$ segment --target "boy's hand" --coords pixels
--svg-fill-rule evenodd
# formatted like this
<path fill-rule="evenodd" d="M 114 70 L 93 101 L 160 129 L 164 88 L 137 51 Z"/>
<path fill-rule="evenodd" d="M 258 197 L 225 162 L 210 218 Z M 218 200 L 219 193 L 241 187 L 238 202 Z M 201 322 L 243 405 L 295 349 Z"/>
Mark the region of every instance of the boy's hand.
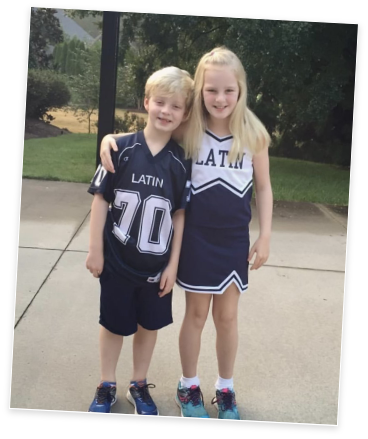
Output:
<path fill-rule="evenodd" d="M 100 151 L 101 162 L 104 168 L 108 171 L 112 173 L 115 173 L 115 171 L 113 163 L 111 157 L 111 149 L 115 150 L 113 151 L 118 151 L 118 148 L 115 140 L 112 135 L 107 135 L 105 136 L 104 136 L 101 142 Z"/>
<path fill-rule="evenodd" d="M 103 269 L 104 263 L 104 257 L 102 252 L 92 252 L 90 251 L 87 256 L 86 263 L 86 268 L 92 273 L 95 278 L 98 278 L 101 274 Z"/>
<path fill-rule="evenodd" d="M 260 236 L 253 245 L 249 253 L 248 260 L 248 262 L 250 262 L 256 252 L 256 257 L 254 262 L 250 270 L 255 270 L 261 267 L 267 260 L 269 256 L 270 240 L 269 238 L 263 237 Z"/>
<path fill-rule="evenodd" d="M 169 293 L 173 288 L 174 284 L 176 280 L 177 271 L 177 267 L 172 267 L 168 265 L 163 272 L 161 276 L 160 284 L 160 288 L 159 297 L 162 297 Z"/>

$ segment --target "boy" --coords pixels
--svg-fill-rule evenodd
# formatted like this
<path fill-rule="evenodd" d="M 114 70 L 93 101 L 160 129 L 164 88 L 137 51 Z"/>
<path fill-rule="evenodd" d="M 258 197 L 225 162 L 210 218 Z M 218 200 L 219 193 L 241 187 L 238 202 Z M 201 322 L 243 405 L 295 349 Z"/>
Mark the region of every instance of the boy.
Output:
<path fill-rule="evenodd" d="M 146 378 L 157 336 L 157 330 L 172 323 L 171 307 L 173 286 L 176 278 L 184 224 L 184 210 L 190 191 L 190 162 L 184 159 L 184 152 L 178 144 L 171 139 L 172 132 L 179 126 L 189 111 L 193 97 L 193 82 L 188 73 L 175 67 L 167 67 L 152 74 L 146 83 L 144 106 L 148 113 L 147 125 L 143 131 L 118 137 L 118 151 L 111 154 L 116 173 L 108 173 L 100 164 L 87 192 L 94 194 L 91 212 L 89 253 L 85 264 L 94 277 L 99 277 L 101 286 L 100 311 L 100 340 L 101 380 L 88 411 L 109 413 L 116 400 L 116 368 L 124 337 L 133 334 L 133 374 L 126 397 L 135 407 L 135 413 L 143 415 L 158 415 L 158 410 L 149 393 L 152 384 L 147 384 Z"/>

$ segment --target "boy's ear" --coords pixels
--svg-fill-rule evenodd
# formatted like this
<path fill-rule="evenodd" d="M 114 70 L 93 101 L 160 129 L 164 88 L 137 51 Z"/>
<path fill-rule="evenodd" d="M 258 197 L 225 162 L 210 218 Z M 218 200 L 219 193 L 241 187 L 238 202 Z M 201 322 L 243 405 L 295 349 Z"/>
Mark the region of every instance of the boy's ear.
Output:
<path fill-rule="evenodd" d="M 144 99 L 144 106 L 146 110 L 147 112 L 148 110 L 148 108 L 149 100 L 146 96 Z"/>
<path fill-rule="evenodd" d="M 187 122 L 191 115 L 192 109 L 187 110 L 189 109 L 187 109 L 184 114 L 183 118 L 182 123 Z"/>
<path fill-rule="evenodd" d="M 184 114 L 183 118 L 181 123 L 187 122 L 187 121 L 189 117 L 189 113 L 187 110 Z"/>

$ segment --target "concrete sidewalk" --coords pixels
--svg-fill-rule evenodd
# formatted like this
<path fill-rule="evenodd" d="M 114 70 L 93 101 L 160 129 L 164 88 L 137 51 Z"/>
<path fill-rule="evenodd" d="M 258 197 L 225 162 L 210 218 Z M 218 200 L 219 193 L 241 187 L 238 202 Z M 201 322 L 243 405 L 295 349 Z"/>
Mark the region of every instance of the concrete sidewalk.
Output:
<path fill-rule="evenodd" d="M 265 266 L 256 272 L 250 272 L 249 290 L 241 297 L 239 311 L 239 346 L 234 377 L 240 415 L 248 420 L 324 424 L 337 424 L 337 419 L 347 220 L 346 216 L 325 207 L 308 203 L 279 203 L 275 204 L 270 258 Z M 99 379 L 98 339 L 99 284 L 85 268 L 88 243 L 89 214 L 92 197 L 86 192 L 89 185 L 24 179 L 22 189 L 11 399 L 11 408 L 77 411 L 87 411 Z M 162 416 L 181 416 L 173 398 L 181 372 L 178 345 L 178 336 L 184 312 L 184 292 L 175 286 L 173 306 L 175 323 L 160 331 L 148 379 L 158 386 L 151 392 Z M 210 403 L 214 393 L 214 383 L 217 377 L 217 364 L 215 352 L 215 333 L 213 322 L 209 318 L 204 330 L 198 371 L 206 407 L 211 417 L 216 418 L 216 410 Z M 126 337 L 118 367 L 118 401 L 113 408 L 114 413 L 133 414 L 133 406 L 124 398 L 131 373 L 131 337 Z M 255 209 L 251 227 L 252 243 L 257 235 L 258 226 Z"/>

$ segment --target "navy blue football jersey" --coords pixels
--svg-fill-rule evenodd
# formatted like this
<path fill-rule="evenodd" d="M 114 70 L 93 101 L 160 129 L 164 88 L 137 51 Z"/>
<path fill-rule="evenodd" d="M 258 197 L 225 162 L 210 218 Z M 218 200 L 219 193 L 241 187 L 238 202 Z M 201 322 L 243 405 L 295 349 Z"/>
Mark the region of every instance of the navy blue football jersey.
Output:
<path fill-rule="evenodd" d="M 112 159 L 116 173 L 108 173 L 102 165 L 98 167 L 88 190 L 90 194 L 100 193 L 110 205 L 104 231 L 104 244 L 105 264 L 118 273 L 125 272 L 140 278 L 149 278 L 148 281 L 157 282 L 161 272 L 167 264 L 170 256 L 171 243 L 173 234 L 172 217 L 176 210 L 185 208 L 189 199 L 191 162 L 184 159 L 184 151 L 175 141 L 170 140 L 160 152 L 153 156 L 146 143 L 143 131 L 124 136 L 117 140 L 118 152 L 112 151 Z"/>

